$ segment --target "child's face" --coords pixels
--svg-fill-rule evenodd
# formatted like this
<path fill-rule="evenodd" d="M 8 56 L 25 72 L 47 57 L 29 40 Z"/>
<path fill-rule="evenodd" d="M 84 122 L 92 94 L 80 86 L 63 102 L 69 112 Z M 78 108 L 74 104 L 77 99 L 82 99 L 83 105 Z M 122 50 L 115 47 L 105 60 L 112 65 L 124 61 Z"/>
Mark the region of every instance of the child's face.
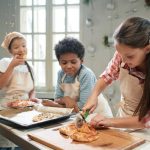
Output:
<path fill-rule="evenodd" d="M 59 63 L 62 69 L 66 74 L 71 76 L 75 76 L 80 68 L 81 65 L 83 61 L 75 54 L 73 53 L 67 53 L 65 54 L 64 54 L 60 56 Z"/>
<path fill-rule="evenodd" d="M 16 40 L 15 38 L 13 42 L 12 42 L 10 51 L 13 56 L 17 55 L 22 56 L 27 54 L 26 40 L 25 42 L 25 40 L 21 38 L 17 38 Z"/>
<path fill-rule="evenodd" d="M 132 48 L 123 44 L 115 43 L 115 47 L 116 49 L 120 54 L 124 63 L 129 64 L 127 65 L 131 68 L 139 67 L 143 67 L 144 65 L 145 60 L 147 53 L 147 52 L 146 48 Z"/>

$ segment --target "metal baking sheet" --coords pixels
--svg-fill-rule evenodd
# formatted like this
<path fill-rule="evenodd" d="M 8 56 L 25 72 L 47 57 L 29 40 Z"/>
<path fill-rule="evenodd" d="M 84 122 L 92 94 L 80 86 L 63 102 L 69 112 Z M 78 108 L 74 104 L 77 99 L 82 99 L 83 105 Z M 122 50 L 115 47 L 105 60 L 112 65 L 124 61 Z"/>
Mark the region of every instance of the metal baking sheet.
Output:
<path fill-rule="evenodd" d="M 22 127 L 26 127 L 26 128 L 35 126 L 44 124 L 49 123 L 55 123 L 59 121 L 61 121 L 67 119 L 72 115 L 70 114 L 66 115 L 62 115 L 58 117 L 54 118 L 41 121 L 37 122 L 33 122 L 32 119 L 34 116 L 39 114 L 42 113 L 38 111 L 33 108 L 30 108 L 26 107 L 28 108 L 14 109 L 9 109 L 1 110 L 0 113 L 0 119 L 2 123 L 9 123 L 9 125 L 16 125 Z"/>

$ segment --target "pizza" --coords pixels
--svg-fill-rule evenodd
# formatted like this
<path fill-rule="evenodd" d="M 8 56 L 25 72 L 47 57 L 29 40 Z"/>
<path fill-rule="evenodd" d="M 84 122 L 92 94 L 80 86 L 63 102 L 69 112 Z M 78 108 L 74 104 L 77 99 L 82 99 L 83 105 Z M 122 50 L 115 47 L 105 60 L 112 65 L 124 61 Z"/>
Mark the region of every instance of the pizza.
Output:
<path fill-rule="evenodd" d="M 19 100 L 15 100 L 7 103 L 7 106 L 13 108 L 19 108 L 22 107 L 20 108 L 27 107 L 35 105 L 33 104 L 35 103 L 29 100 L 21 100 L 17 99 Z"/>
<path fill-rule="evenodd" d="M 42 113 L 37 115 L 32 118 L 32 121 L 35 122 L 43 121 L 47 120 L 61 116 L 60 114 L 56 114 L 48 112 L 44 112 Z"/>
<path fill-rule="evenodd" d="M 92 127 L 87 123 L 84 123 L 81 128 L 77 128 L 73 122 L 72 124 L 70 124 L 59 129 L 59 132 L 70 137 L 72 140 L 80 142 L 91 142 L 98 139 L 99 137 L 98 132 Z"/>

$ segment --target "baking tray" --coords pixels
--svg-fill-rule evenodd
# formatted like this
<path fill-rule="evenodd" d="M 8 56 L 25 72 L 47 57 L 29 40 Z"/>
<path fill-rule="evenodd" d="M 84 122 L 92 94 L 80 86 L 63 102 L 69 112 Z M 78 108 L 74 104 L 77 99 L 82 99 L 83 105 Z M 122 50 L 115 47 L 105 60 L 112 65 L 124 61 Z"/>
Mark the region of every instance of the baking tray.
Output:
<path fill-rule="evenodd" d="M 28 128 L 38 126 L 40 125 L 51 124 L 62 121 L 66 119 L 71 118 L 69 117 L 73 114 L 71 113 L 66 115 L 62 115 L 58 117 L 50 119 L 48 119 L 43 121 L 35 122 L 32 121 L 33 116 L 37 115 L 42 112 L 40 112 L 38 111 L 33 108 L 30 108 L 26 107 L 28 108 L 14 109 L 5 109 L 0 111 L 0 122 L 6 124 L 7 124 L 14 127 L 19 127 Z"/>

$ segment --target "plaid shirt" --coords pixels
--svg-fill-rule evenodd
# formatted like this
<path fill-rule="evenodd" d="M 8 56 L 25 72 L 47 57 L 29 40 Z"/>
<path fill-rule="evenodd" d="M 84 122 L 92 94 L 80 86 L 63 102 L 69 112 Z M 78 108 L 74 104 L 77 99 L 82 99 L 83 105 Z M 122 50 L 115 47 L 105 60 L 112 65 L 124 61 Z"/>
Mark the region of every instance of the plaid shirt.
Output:
<path fill-rule="evenodd" d="M 103 78 L 105 82 L 109 84 L 113 82 L 111 81 L 117 80 L 119 77 L 120 67 L 121 67 L 128 70 L 130 72 L 128 73 L 138 78 L 139 79 L 139 83 L 144 83 L 145 76 L 146 75 L 141 72 L 136 69 L 138 68 L 129 68 L 129 66 L 125 63 L 123 63 L 121 55 L 116 51 L 113 58 L 112 59 L 108 65 L 106 69 L 106 70 L 99 76 Z"/>

